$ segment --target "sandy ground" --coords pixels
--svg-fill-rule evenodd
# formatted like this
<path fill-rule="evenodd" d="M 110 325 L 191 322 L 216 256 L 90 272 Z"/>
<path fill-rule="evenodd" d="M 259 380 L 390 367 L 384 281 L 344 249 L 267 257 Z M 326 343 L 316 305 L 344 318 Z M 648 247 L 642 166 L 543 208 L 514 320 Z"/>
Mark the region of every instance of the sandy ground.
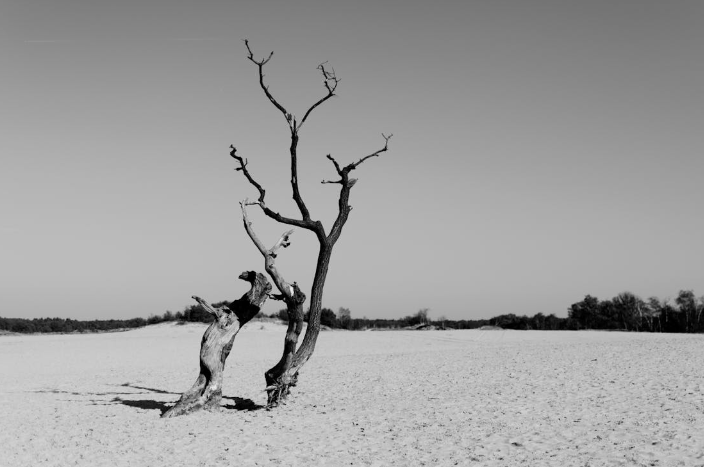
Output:
<path fill-rule="evenodd" d="M 303 373 L 290 403 L 271 412 L 260 407 L 265 401 L 263 372 L 279 359 L 284 327 L 252 322 L 240 332 L 227 365 L 223 410 L 165 420 L 158 418 L 197 377 L 199 344 L 205 326 L 164 324 L 122 333 L 82 335 L 0 336 L 0 466 L 241 466 L 258 465 L 343 466 L 489 465 L 506 466 L 704 466 L 704 336 L 589 332 L 452 331 L 322 332 L 315 354 Z"/>

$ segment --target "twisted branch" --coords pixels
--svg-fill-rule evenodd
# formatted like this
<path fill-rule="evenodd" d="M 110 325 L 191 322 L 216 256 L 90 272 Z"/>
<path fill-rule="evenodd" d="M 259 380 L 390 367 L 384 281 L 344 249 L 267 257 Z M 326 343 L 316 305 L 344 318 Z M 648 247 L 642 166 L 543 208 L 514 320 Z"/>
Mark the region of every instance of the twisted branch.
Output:
<path fill-rule="evenodd" d="M 248 40 L 245 40 L 249 60 L 256 64 L 258 68 L 259 80 L 260 86 L 269 100 L 286 117 L 291 135 L 290 153 L 291 159 L 291 183 L 294 200 L 301 214 L 303 222 L 308 225 L 303 228 L 315 231 L 318 236 L 323 235 L 322 224 L 312 221 L 308 209 L 303 200 L 298 186 L 297 161 L 298 130 L 299 126 L 296 122 L 296 118 L 290 113 L 273 97 L 264 81 L 263 67 L 274 56 L 272 51 L 267 59 L 256 60 L 250 47 Z M 321 66 L 325 77 L 326 88 L 334 90 L 337 85 L 334 73 L 327 72 L 323 66 Z M 304 121 L 308 116 L 313 108 L 331 96 L 329 95 L 311 107 L 304 117 Z M 332 80 L 333 85 L 328 84 L 328 80 Z"/>
<path fill-rule="evenodd" d="M 251 175 L 247 167 L 249 161 L 236 154 L 236 148 L 231 145 L 231 150 L 230 155 L 241 165 L 234 170 L 241 171 L 247 179 L 259 192 L 259 199 L 255 202 L 247 202 L 248 205 L 259 205 L 260 207 L 267 216 L 279 222 L 311 230 L 315 230 L 315 222 L 311 221 L 306 221 L 285 217 L 278 213 L 268 208 L 265 203 L 265 199 L 266 191 Z"/>

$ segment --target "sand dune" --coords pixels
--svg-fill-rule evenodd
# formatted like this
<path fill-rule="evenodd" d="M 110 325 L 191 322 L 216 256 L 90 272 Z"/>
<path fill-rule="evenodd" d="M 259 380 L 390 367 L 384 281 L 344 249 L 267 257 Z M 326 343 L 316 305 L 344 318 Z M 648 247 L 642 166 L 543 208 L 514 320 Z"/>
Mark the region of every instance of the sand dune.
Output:
<path fill-rule="evenodd" d="M 224 410 L 164 420 L 159 417 L 197 377 L 199 343 L 205 326 L 164 324 L 122 333 L 80 335 L 0 336 L 0 466 L 230 466 L 234 465 L 367 466 L 465 465 L 530 466 L 704 466 L 704 336 L 587 332 L 449 331 L 425 332 L 322 332 L 315 355 L 305 369 L 291 402 L 271 412 L 256 408 L 266 402 L 263 374 L 280 356 L 284 327 L 272 324 L 252 322 L 238 336 L 226 369 Z"/>

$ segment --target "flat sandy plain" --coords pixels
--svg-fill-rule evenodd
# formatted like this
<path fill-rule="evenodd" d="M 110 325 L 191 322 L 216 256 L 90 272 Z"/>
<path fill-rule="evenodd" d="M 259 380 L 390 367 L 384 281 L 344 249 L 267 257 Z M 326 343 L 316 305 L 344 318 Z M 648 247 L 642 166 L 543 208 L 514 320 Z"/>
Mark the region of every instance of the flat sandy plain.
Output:
<path fill-rule="evenodd" d="M 315 355 L 305 368 L 290 403 L 273 411 L 266 411 L 263 372 L 278 360 L 283 340 L 284 326 L 252 321 L 239 334 L 227 364 L 223 408 L 219 413 L 204 412 L 168 420 L 159 417 L 197 377 L 199 344 L 205 325 L 167 323 L 132 331 L 107 334 L 0 336 L 0 466 L 246 466 L 253 465 L 344 466 L 490 465 L 503 466 L 704 466 L 704 335 L 674 335 L 607 332 L 471 331 L 321 332 Z"/>

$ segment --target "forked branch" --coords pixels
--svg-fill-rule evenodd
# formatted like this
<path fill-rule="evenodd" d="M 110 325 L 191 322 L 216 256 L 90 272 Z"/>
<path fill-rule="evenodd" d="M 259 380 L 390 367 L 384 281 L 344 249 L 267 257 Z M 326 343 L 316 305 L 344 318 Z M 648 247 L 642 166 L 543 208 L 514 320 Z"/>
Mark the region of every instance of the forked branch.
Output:
<path fill-rule="evenodd" d="M 248 217 L 246 207 L 248 203 L 246 201 L 240 202 L 245 230 L 252 241 L 263 256 L 265 260 L 265 268 L 267 272 L 274 281 L 277 287 L 283 296 L 284 300 L 292 300 L 294 296 L 294 289 L 283 277 L 278 271 L 275 265 L 275 259 L 280 248 L 287 248 L 290 244 L 290 240 L 293 230 L 289 230 L 283 234 L 273 247 L 267 250 L 256 234 Z M 280 297 L 273 297 L 278 299 Z"/>
<path fill-rule="evenodd" d="M 270 92 L 268 87 L 264 82 L 263 66 L 272 58 L 274 52 L 272 51 L 266 59 L 256 60 L 250 47 L 247 39 L 244 40 L 248 53 L 248 59 L 258 66 L 259 74 L 259 83 L 265 94 L 270 101 L 285 117 L 292 132 L 295 131 L 296 126 L 295 119 L 273 96 Z"/>
<path fill-rule="evenodd" d="M 368 159 L 373 157 L 377 157 L 382 153 L 388 151 L 388 144 L 393 134 L 387 136 L 382 133 L 382 137 L 385 139 L 385 143 L 384 147 L 360 159 L 359 161 L 349 164 L 342 169 L 339 164 L 329 153 L 326 157 L 334 164 L 336 171 L 341 178 L 333 181 L 323 180 L 320 182 L 323 184 L 341 184 L 350 188 L 355 184 L 357 180 L 348 178 L 348 174 Z"/>
<path fill-rule="evenodd" d="M 393 134 L 389 134 L 389 136 L 387 136 L 382 133 L 382 136 L 385 140 L 385 144 L 383 148 L 373 153 L 362 158 L 355 163 L 349 164 L 344 170 L 348 172 L 355 169 L 358 166 L 368 159 L 372 157 L 378 157 L 382 153 L 388 151 L 388 144 L 389 140 L 393 137 Z"/>
<path fill-rule="evenodd" d="M 247 167 L 249 161 L 237 155 L 235 146 L 230 145 L 230 156 L 237 161 L 238 161 L 239 165 L 235 170 L 243 173 L 247 179 L 259 192 L 259 199 L 255 202 L 247 202 L 248 205 L 259 205 L 260 207 L 267 216 L 279 222 L 311 230 L 315 230 L 315 222 L 311 221 L 305 221 L 286 217 L 268 208 L 265 203 L 265 199 L 266 191 L 251 175 Z"/>
<path fill-rule="evenodd" d="M 298 130 L 313 110 L 323 102 L 333 96 L 339 80 L 336 76 L 334 70 L 326 68 L 324 63 L 318 67 L 324 78 L 324 84 L 328 92 L 327 95 L 311 106 L 305 114 L 303 119 L 299 125 L 296 118 L 289 112 L 273 97 L 264 81 L 264 75 L 263 68 L 273 56 L 273 51 L 266 59 L 256 60 L 247 39 L 245 42 L 249 59 L 257 66 L 260 86 L 271 103 L 285 116 L 291 133 L 290 156 L 292 196 L 301 214 L 302 220 L 300 221 L 284 217 L 279 214 L 267 209 L 264 203 L 264 188 L 253 180 L 246 167 L 247 161 L 236 155 L 233 147 L 231 155 L 240 162 L 239 170 L 243 171 L 248 179 L 260 192 L 259 204 L 268 216 L 280 222 L 305 228 L 315 232 L 320 239 L 325 235 L 321 222 L 311 220 L 309 211 L 300 193 L 298 179 L 297 153 L 298 137 Z"/>
<path fill-rule="evenodd" d="M 334 68 L 326 69 L 325 65 L 328 62 L 323 62 L 318 67 L 322 74 L 324 79 L 323 82 L 325 87 L 328 92 L 326 95 L 310 107 L 306 112 L 298 127 L 297 125 L 296 132 L 300 129 L 313 110 L 327 100 L 336 95 L 335 92 L 340 80 L 336 75 Z"/>

